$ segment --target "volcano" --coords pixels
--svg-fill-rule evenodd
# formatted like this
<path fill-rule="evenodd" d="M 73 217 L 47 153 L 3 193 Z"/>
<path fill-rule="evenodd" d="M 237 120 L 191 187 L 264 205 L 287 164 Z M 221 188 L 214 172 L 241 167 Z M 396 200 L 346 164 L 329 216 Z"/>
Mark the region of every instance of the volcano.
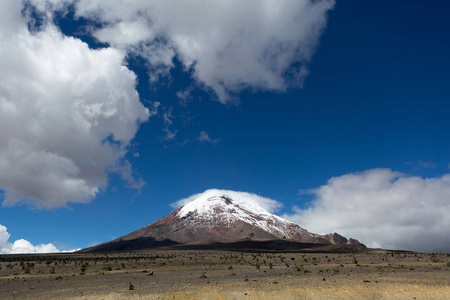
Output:
<path fill-rule="evenodd" d="M 264 242 L 271 241 L 283 241 L 315 245 L 328 245 L 333 244 L 365 246 L 355 239 L 348 239 L 336 233 L 324 235 L 314 234 L 294 223 L 271 213 L 253 198 L 257 195 L 238 192 L 218 190 L 209 190 L 189 198 L 190 201 L 170 214 L 151 224 L 133 232 L 109 242 L 81 250 L 80 252 L 128 251 L 161 247 L 179 247 L 183 245 L 233 243 L 248 241 Z"/>

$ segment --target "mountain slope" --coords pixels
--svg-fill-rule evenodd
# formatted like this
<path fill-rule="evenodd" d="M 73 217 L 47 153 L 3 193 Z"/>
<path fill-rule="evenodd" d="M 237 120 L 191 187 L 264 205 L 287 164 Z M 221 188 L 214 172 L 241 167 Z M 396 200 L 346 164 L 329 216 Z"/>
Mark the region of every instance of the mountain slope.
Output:
<path fill-rule="evenodd" d="M 336 233 L 323 236 L 311 233 L 294 223 L 270 213 L 257 202 L 248 197 L 243 197 L 237 192 L 232 192 L 216 190 L 208 190 L 172 213 L 145 227 L 110 242 L 82 250 L 83 252 L 100 251 L 114 251 L 131 250 L 200 242 L 230 242 L 242 240 L 269 240 L 282 239 L 296 242 L 320 244 L 346 244 L 361 245 L 357 240 L 348 240 Z"/>

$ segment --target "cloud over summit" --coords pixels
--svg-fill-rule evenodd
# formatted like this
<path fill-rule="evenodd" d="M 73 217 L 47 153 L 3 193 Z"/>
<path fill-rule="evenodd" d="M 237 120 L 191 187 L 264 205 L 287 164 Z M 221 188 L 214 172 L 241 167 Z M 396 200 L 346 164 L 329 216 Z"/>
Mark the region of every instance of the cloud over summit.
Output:
<path fill-rule="evenodd" d="M 225 196 L 229 197 L 238 203 L 241 203 L 245 205 L 255 206 L 260 207 L 268 212 L 273 213 L 279 210 L 283 205 L 279 202 L 275 200 L 265 197 L 260 196 L 256 194 L 246 192 L 242 192 L 229 190 L 209 189 L 201 193 L 195 194 L 188 197 L 180 200 L 171 204 L 172 208 L 178 208 L 183 206 L 187 204 L 200 198 L 205 198 L 205 199 L 216 196 Z"/>

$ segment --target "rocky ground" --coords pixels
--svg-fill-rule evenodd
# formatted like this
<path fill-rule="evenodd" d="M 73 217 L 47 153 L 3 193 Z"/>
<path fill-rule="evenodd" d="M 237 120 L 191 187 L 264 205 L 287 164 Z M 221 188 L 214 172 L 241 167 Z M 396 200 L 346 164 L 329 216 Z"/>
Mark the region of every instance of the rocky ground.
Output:
<path fill-rule="evenodd" d="M 361 253 L 247 253 L 220 251 L 154 250 L 125 253 L 105 254 L 13 255 L 0 255 L 0 299 L 116 299 L 120 298 L 143 299 L 450 299 L 450 254 L 429 254 L 375 250 Z"/>

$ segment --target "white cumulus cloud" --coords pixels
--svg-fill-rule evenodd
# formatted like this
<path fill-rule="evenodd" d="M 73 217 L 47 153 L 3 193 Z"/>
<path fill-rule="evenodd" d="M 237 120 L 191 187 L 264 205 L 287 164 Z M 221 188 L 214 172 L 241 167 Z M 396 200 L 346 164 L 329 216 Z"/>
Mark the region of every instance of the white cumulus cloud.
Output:
<path fill-rule="evenodd" d="M 43 208 L 62 207 L 68 202 L 88 202 L 106 185 L 109 171 L 120 173 L 134 186 L 141 186 L 143 182 L 136 181 L 129 175 L 131 166 L 123 159 L 128 146 L 138 130 L 139 124 L 148 120 L 149 112 L 141 103 L 136 89 L 136 75 L 123 65 L 126 53 L 113 48 L 94 50 L 78 39 L 65 36 L 44 15 L 44 24 L 40 29 L 29 30 L 27 24 L 32 24 L 32 18 L 22 11 L 24 7 L 21 1 L 0 1 L 0 190 L 3 190 L 3 206 L 24 202 Z M 68 1 L 34 1 L 44 7 L 69 2 Z"/>
<path fill-rule="evenodd" d="M 140 54 L 149 61 L 151 68 L 151 80 L 168 74 L 168 68 L 173 66 L 173 59 L 175 54 L 187 70 L 192 70 L 194 78 L 200 86 L 213 90 L 221 102 L 228 102 L 243 89 L 284 91 L 289 87 L 298 87 L 303 85 L 303 80 L 308 74 L 307 66 L 318 44 L 319 38 L 327 23 L 327 12 L 334 7 L 334 0 L 251 0 L 247 1 L 231 0 L 226 1 L 212 0 L 199 0 L 195 1 L 173 0 L 164 1 L 146 0 L 125 1 L 117 0 L 78 0 L 76 4 L 76 15 L 100 22 L 103 26 L 95 29 L 92 33 L 96 38 L 117 48 Z"/>
<path fill-rule="evenodd" d="M 371 247 L 380 247 L 390 249 L 399 249 L 429 252 L 450 252 L 450 236 L 448 232 L 450 225 L 450 173 L 434 178 L 424 178 L 407 175 L 387 169 L 372 169 L 358 173 L 353 173 L 329 179 L 327 184 L 316 189 L 309 191 L 315 198 L 306 209 L 295 208 L 295 213 L 283 216 L 314 232 L 324 234 L 330 232 L 337 232 L 347 237 L 355 238 Z"/>
<path fill-rule="evenodd" d="M 0 254 L 8 254 L 31 253 L 53 253 L 60 252 L 54 244 L 50 243 L 46 244 L 42 244 L 34 246 L 29 241 L 22 239 L 17 240 L 12 243 L 8 241 L 10 237 L 10 235 L 7 231 L 6 227 L 0 224 Z M 71 252 L 76 250 L 71 250 Z"/>

